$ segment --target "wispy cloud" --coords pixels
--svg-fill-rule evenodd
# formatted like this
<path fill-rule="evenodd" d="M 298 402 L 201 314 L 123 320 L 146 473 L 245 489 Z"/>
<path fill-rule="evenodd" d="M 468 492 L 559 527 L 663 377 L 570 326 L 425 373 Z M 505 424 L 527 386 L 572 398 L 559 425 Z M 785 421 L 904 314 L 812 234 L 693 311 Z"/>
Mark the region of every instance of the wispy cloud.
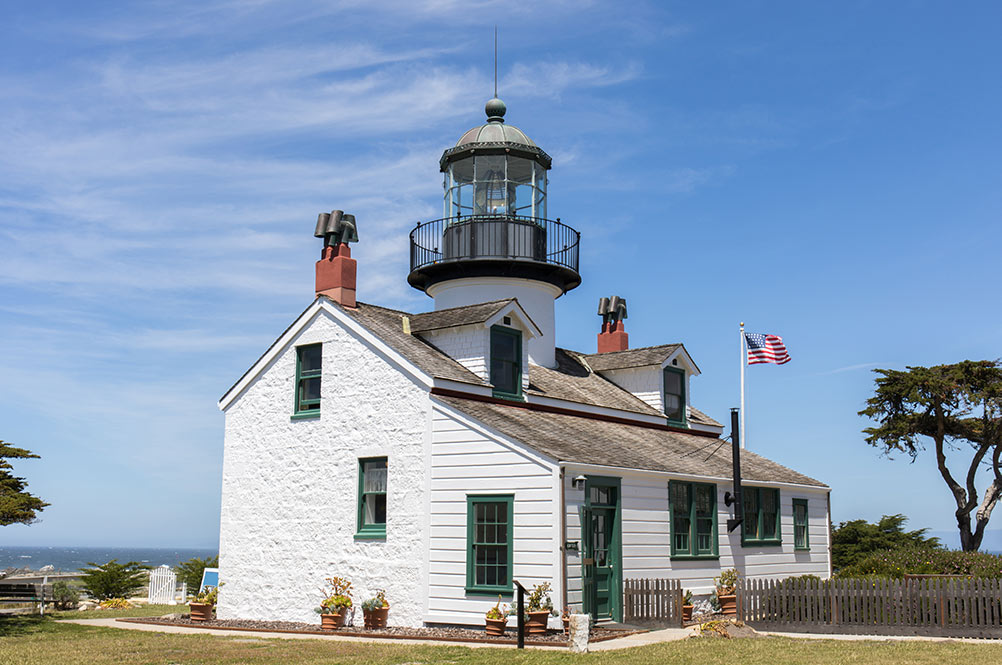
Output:
<path fill-rule="evenodd" d="M 874 368 L 878 367 L 882 365 L 886 365 L 886 363 L 875 363 L 871 362 L 869 363 L 863 363 L 850 365 L 818 373 L 817 375 L 820 376 L 836 374 Z"/>

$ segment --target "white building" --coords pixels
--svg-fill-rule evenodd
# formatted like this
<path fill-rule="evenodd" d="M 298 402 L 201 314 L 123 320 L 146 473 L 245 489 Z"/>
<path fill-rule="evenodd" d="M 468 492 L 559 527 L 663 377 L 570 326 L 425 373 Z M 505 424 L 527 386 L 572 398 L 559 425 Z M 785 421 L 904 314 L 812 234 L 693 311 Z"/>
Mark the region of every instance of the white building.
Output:
<path fill-rule="evenodd" d="M 546 174 L 551 158 L 519 130 L 503 122 L 504 104 L 496 98 L 487 103 L 488 123 L 467 132 L 443 157 L 445 219 L 419 225 L 411 234 L 411 284 L 434 298 L 434 312 L 410 314 L 356 301 L 355 267 L 337 214 L 317 226 L 326 243 L 317 268 L 317 297 L 219 402 L 226 420 L 220 546 L 220 618 L 314 621 L 324 578 L 338 574 L 354 581 L 356 603 L 382 588 L 391 602 L 390 625 L 483 624 L 484 613 L 501 595 L 510 599 L 513 583 L 551 582 L 555 605 L 592 613 L 598 619 L 621 620 L 623 580 L 633 578 L 676 578 L 698 595 L 712 592 L 712 578 L 731 566 L 750 577 L 829 576 L 829 487 L 749 451 L 742 452 L 743 525 L 727 531 L 735 509 L 724 500 L 733 490 L 730 446 L 721 442 L 722 425 L 693 407 L 691 384 L 700 371 L 681 343 L 629 350 L 623 323 L 626 302 L 604 303 L 598 354 L 587 354 L 555 347 L 554 299 L 578 285 L 578 232 L 546 218 Z"/>

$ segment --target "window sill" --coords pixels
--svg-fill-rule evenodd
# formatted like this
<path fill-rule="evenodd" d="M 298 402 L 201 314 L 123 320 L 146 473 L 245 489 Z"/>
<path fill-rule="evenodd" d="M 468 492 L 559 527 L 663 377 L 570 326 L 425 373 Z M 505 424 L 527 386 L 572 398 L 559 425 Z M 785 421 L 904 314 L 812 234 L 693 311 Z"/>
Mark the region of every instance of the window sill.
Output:
<path fill-rule="evenodd" d="M 687 422 L 683 421 L 679 421 L 667 419 L 667 425 L 672 427 L 683 428 L 688 428 Z"/>
<path fill-rule="evenodd" d="M 782 546 L 782 541 L 778 539 L 773 539 L 771 540 L 742 540 L 742 547 L 755 547 L 764 546 L 768 547 L 773 546 Z"/>
<path fill-rule="evenodd" d="M 794 547 L 794 551 L 797 552 L 809 552 L 811 548 L 809 546 L 807 547 Z"/>
<path fill-rule="evenodd" d="M 688 560 L 719 560 L 719 554 L 704 554 L 700 555 L 678 554 L 670 555 L 670 559 L 683 561 Z"/>
<path fill-rule="evenodd" d="M 354 536 L 355 540 L 386 540 L 386 532 L 384 528 L 383 530 L 359 531 Z"/>
<path fill-rule="evenodd" d="M 465 586 L 465 592 L 467 595 L 488 596 L 492 597 L 503 596 L 511 597 L 515 591 L 510 587 L 506 588 L 502 587 L 485 587 L 475 586 L 477 587 Z"/>
<path fill-rule="evenodd" d="M 289 418 L 292 420 L 298 420 L 319 419 L 321 414 L 320 410 L 316 410 L 314 411 L 310 411 L 295 413 Z"/>

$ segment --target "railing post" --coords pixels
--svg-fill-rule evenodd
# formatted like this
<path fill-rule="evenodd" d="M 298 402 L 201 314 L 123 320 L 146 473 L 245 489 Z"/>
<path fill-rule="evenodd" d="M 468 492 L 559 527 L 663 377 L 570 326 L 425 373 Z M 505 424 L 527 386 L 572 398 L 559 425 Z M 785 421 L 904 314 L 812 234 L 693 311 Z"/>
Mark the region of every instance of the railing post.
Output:
<path fill-rule="evenodd" d="M 524 601 L 525 589 L 521 583 L 517 581 L 513 581 L 517 589 L 517 649 L 524 649 L 524 632 L 525 628 L 524 623 L 525 618 L 524 605 Z"/>

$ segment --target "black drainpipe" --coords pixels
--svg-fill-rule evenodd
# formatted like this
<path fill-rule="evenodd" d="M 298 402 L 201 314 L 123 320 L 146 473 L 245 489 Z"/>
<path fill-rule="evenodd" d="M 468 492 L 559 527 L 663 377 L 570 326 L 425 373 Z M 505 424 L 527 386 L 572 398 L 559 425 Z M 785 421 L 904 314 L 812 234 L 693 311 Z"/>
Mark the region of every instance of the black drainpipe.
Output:
<path fill-rule="evenodd" d="M 733 495 L 725 491 L 725 504 L 729 506 L 735 504 L 734 517 L 727 520 L 727 531 L 731 532 L 743 523 L 743 509 L 741 479 L 740 454 L 739 409 L 731 408 L 732 465 L 733 477 Z"/>

